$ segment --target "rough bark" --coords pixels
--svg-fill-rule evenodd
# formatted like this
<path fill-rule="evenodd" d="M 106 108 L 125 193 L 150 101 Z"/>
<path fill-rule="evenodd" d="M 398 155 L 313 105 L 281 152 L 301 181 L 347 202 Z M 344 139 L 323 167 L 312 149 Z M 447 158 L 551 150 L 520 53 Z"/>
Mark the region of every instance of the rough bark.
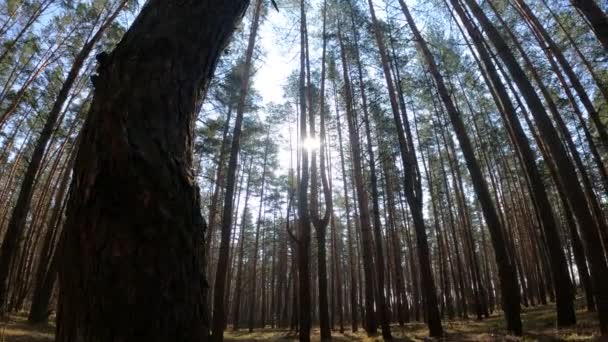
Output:
<path fill-rule="evenodd" d="M 150 0 L 144 6 L 133 24 L 113 52 L 101 59 L 92 105 L 83 131 L 70 192 L 59 273 L 60 295 L 56 341 L 106 341 L 129 340 L 164 341 L 170 340 L 199 341 L 207 338 L 208 318 L 204 316 L 206 304 L 203 297 L 206 281 L 201 273 L 204 221 L 201 215 L 198 191 L 192 172 L 193 133 L 197 104 L 203 99 L 221 53 L 248 5 L 249 1 L 182 1 Z"/>

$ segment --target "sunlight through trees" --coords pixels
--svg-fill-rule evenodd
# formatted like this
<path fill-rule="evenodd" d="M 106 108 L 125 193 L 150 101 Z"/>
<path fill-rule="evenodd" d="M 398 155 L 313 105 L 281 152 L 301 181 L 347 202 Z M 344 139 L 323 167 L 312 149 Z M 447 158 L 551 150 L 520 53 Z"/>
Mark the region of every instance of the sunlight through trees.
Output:
<path fill-rule="evenodd" d="M 608 336 L 608 4 L 595 0 L 280 0 L 85 0 L 81 1 L 5 0 L 0 8 L 0 341 L 18 341 L 35 336 L 53 341 L 106 341 L 361 340 L 367 337 L 391 339 L 501 340 L 510 335 L 528 339 L 593 339 Z"/>

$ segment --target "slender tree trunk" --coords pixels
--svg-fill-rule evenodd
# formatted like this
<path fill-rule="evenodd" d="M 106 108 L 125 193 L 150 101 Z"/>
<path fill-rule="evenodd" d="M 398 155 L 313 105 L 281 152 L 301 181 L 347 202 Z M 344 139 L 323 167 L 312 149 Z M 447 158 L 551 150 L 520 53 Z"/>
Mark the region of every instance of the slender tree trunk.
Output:
<path fill-rule="evenodd" d="M 300 181 L 297 194 L 298 198 L 297 202 L 298 222 L 297 252 L 299 304 L 298 302 L 299 333 L 299 342 L 310 342 L 311 318 L 310 270 L 309 259 L 310 255 L 311 225 L 309 213 L 309 205 L 308 201 L 309 165 L 308 151 L 302 149 L 300 159 Z M 300 136 L 301 141 L 305 141 L 308 137 L 306 121 L 307 103 L 311 98 L 310 89 L 306 87 L 307 83 L 307 65 L 308 60 L 307 49 L 308 43 L 305 1 L 300 0 L 300 63 L 299 94 L 300 116 L 299 120 Z"/>
<path fill-rule="evenodd" d="M 77 55 L 71 68 L 46 119 L 44 126 L 37 141 L 22 183 L 18 199 L 12 213 L 4 239 L 0 248 L 0 313 L 6 303 L 7 281 L 10 271 L 9 267 L 19 248 L 22 233 L 25 228 L 27 216 L 30 208 L 35 182 L 48 144 L 53 134 L 56 125 L 70 91 L 75 83 L 86 60 L 95 46 L 125 5 L 127 0 L 123 0 L 96 32 L 84 45 Z"/>
<path fill-rule="evenodd" d="M 335 276 L 336 300 L 336 309 L 338 313 L 338 318 L 339 332 L 344 335 L 344 314 L 345 310 L 343 302 L 343 292 L 346 287 L 342 282 L 343 281 L 342 268 L 342 262 L 340 258 L 339 250 L 341 249 L 339 246 L 340 241 L 338 237 L 338 231 L 337 227 L 335 223 L 335 218 L 333 213 L 331 219 L 331 223 L 333 246 L 332 258 L 333 260 L 334 268 L 333 272 Z"/>
<path fill-rule="evenodd" d="M 22 159 L 24 158 L 25 151 L 32 142 L 32 136 L 33 130 L 28 130 L 22 142 L 16 152 L 13 160 L 12 165 L 6 177 L 5 184 L 9 185 L 14 183 L 13 179 L 14 180 L 22 163 Z M 6 186 L 4 190 L 0 194 L 0 203 L 4 203 L 4 208 L 10 208 L 13 192 L 10 186 Z M 3 231 L 4 223 L 9 214 L 9 210 L 5 210 L 6 212 L 2 217 L 0 221 L 0 238 L 5 232 Z"/>
<path fill-rule="evenodd" d="M 394 273 L 396 296 L 397 317 L 399 324 L 409 323 L 409 311 L 403 275 L 401 248 L 401 241 L 397 232 L 397 219 L 395 209 L 395 183 L 393 179 L 392 172 L 395 166 L 391 163 L 390 155 L 381 152 L 380 157 L 383 167 L 385 182 L 385 195 L 387 199 L 388 226 L 393 252 Z M 384 146 L 380 149 L 383 150 L 388 147 Z"/>
<path fill-rule="evenodd" d="M 369 7 L 377 45 L 379 51 L 396 129 L 399 142 L 401 157 L 406 175 L 403 179 L 404 183 L 404 189 L 408 202 L 416 231 L 417 246 L 422 282 L 423 294 L 427 316 L 427 321 L 431 338 L 443 335 L 443 329 L 441 323 L 437 300 L 436 289 L 433 277 L 422 207 L 422 194 L 415 153 L 408 124 L 405 120 L 408 137 L 408 141 L 406 138 L 398 104 L 395 95 L 395 91 L 385 45 L 380 26 L 376 17 L 372 0 L 368 0 Z M 407 114 L 403 111 L 402 116 L 407 119 Z"/>
<path fill-rule="evenodd" d="M 448 207 L 447 208 L 449 221 L 449 225 L 452 235 L 452 241 L 454 248 L 454 255 L 457 271 L 455 275 L 457 276 L 458 286 L 456 293 L 456 295 L 458 302 L 458 310 L 461 318 L 465 318 L 468 316 L 467 311 L 467 304 L 464 280 L 465 273 L 463 269 L 463 263 L 461 260 L 461 254 L 456 232 L 456 225 L 453 212 L 452 213 L 453 203 L 451 197 L 448 179 L 445 169 L 445 164 L 443 156 L 439 152 L 440 170 L 442 177 L 444 189 Z M 447 151 L 449 151 L 448 139 L 443 129 L 442 128 L 443 148 Z M 453 171 L 459 165 L 454 165 L 452 156 L 448 155 L 450 167 Z M 454 175 L 452 170 L 452 181 L 456 184 Z M 442 148 L 436 140 L 436 142 L 438 149 Z M 450 235 L 446 231 L 446 235 Z"/>
<path fill-rule="evenodd" d="M 215 180 L 214 183 L 214 188 L 209 207 L 208 229 L 205 250 L 210 251 L 212 250 L 213 242 L 213 237 L 218 217 L 218 211 L 220 208 L 220 194 L 225 183 L 225 177 L 224 173 L 225 169 L 225 163 L 227 148 L 229 141 L 229 136 L 228 136 L 232 114 L 232 106 L 230 106 L 225 120 L 224 129 L 222 135 L 222 141 L 220 147 L 220 153 L 218 160 Z M 211 274 L 211 258 L 208 258 L 207 263 L 207 272 Z"/>
<path fill-rule="evenodd" d="M 563 192 L 563 187 L 557 184 L 556 189 L 563 208 L 563 214 L 569 231 L 572 248 L 580 279 L 586 296 L 587 308 L 590 311 L 595 311 L 596 306 L 595 301 L 594 294 L 588 268 L 583 246 L 577 229 L 575 220 L 567 199 L 567 195 Z M 542 140 L 538 135 L 536 131 L 532 130 L 535 139 L 544 158 L 549 161 L 547 165 L 551 175 L 554 179 L 558 179 L 557 172 L 555 164 L 550 157 L 544 145 Z M 529 126 L 532 127 L 532 123 L 526 114 L 525 118 Z"/>
<path fill-rule="evenodd" d="M 445 247 L 447 240 L 444 241 L 443 233 L 441 228 L 442 224 L 439 223 L 439 215 L 435 198 L 437 196 L 431 195 L 433 214 L 435 223 L 434 225 L 436 233 L 440 258 L 440 272 L 443 276 L 442 282 L 443 288 L 443 295 L 448 318 L 453 320 L 454 316 L 454 308 L 452 300 L 450 281 L 445 262 L 446 257 L 444 255 L 449 253 L 449 249 Z M 428 168 L 425 166 L 430 191 L 433 195 L 433 182 L 432 174 L 428 173 Z"/>
<path fill-rule="evenodd" d="M 514 0 L 516 7 L 521 13 L 523 18 L 529 22 L 531 27 L 537 34 L 540 42 L 544 42 L 547 46 L 544 49 L 549 58 L 554 57 L 559 64 L 566 75 L 579 98 L 593 122 L 600 136 L 602 142 L 605 147 L 608 143 L 608 133 L 605 126 L 601 121 L 600 117 L 578 77 L 573 70 L 570 64 L 565 57 L 561 49 L 559 48 L 545 28 L 523 0 Z M 604 29 L 607 43 L 608 41 L 608 20 L 606 20 Z M 584 3 L 586 2 L 593 3 L 593 0 L 572 0 L 573 3 Z M 566 83 L 563 89 L 569 91 Z M 573 106 L 577 105 L 575 102 Z"/>
<path fill-rule="evenodd" d="M 503 299 L 503 306 L 507 323 L 507 329 L 518 335 L 522 335 L 522 330 L 519 303 L 519 294 L 517 290 L 517 280 L 514 274 L 513 265 L 504 246 L 501 224 L 494 204 L 480 168 L 474 155 L 473 148 L 460 115 L 455 107 L 432 55 L 415 24 L 404 1 L 400 0 L 400 4 L 410 28 L 412 31 L 436 85 L 440 96 L 444 104 L 453 126 L 461 147 L 468 168 L 472 179 L 475 190 L 483 210 L 484 217 L 492 235 L 496 259 L 499 269 Z"/>
<path fill-rule="evenodd" d="M 555 13 L 548 5 L 546 0 L 541 0 L 553 18 L 562 30 L 567 39 L 570 44 L 574 49 L 584 65 L 588 70 L 597 87 L 605 101 L 608 105 L 608 86 L 605 81 L 601 80 L 594 68 L 584 54 L 580 49 L 578 45 L 572 36 L 564 26 Z"/>
<path fill-rule="evenodd" d="M 605 167 L 595 142 L 587 125 L 582 112 L 564 76 L 564 73 L 568 76 L 582 103 L 595 124 L 598 133 L 603 146 L 606 146 L 608 141 L 608 135 L 598 113 L 595 109 L 577 77 L 561 52 L 541 25 L 526 4 L 521 0 L 517 0 L 517 8 L 522 16 L 527 22 L 529 27 L 535 35 L 540 46 L 547 56 L 551 69 L 562 85 L 563 90 L 570 103 L 574 113 L 578 120 L 583 131 L 591 153 L 593 161 L 596 165 L 601 180 L 604 187 L 604 191 L 608 191 L 608 174 Z M 555 60 L 559 62 L 564 72 L 561 71 Z"/>
<path fill-rule="evenodd" d="M 376 305 L 379 311 L 380 323 L 382 327 L 382 334 L 385 339 L 391 339 L 390 324 L 390 319 L 387 306 L 385 294 L 384 265 L 385 263 L 383 253 L 379 202 L 378 183 L 378 179 L 376 170 L 374 153 L 373 149 L 367 100 L 360 56 L 358 46 L 358 36 L 355 31 L 355 51 L 357 64 L 361 101 L 362 99 L 363 119 L 364 125 L 368 158 L 371 188 L 372 206 L 373 230 L 376 247 L 375 259 L 376 261 L 376 284 L 377 289 L 376 300 Z"/>
<path fill-rule="evenodd" d="M 225 296 L 223 301 L 225 313 L 223 329 L 226 329 L 229 316 L 229 302 L 231 285 L 233 277 L 232 277 L 235 261 L 238 260 L 235 255 L 238 248 L 236 240 L 237 219 L 240 208 L 241 198 L 241 194 L 243 190 L 243 183 L 245 178 L 245 170 L 249 170 L 248 165 L 251 163 L 250 158 L 248 161 L 245 155 L 238 164 L 235 172 L 235 176 L 239 183 L 237 192 L 233 199 L 233 210 L 234 212 L 231 227 L 231 240 L 229 246 L 228 259 L 227 263 L 226 276 Z M 253 159 L 253 156 L 249 157 Z M 214 294 L 214 300 L 215 298 L 215 292 Z"/>
<path fill-rule="evenodd" d="M 311 151 L 311 185 L 310 218 L 315 228 L 317 236 L 317 245 L 318 251 L 317 255 L 319 303 L 318 304 L 321 341 L 331 340 L 331 330 L 329 314 L 328 310 L 329 306 L 328 301 L 326 247 L 326 234 L 329 223 L 332 216 L 332 205 L 331 190 L 327 178 L 327 174 L 325 162 L 325 141 L 326 137 L 325 130 L 325 83 L 326 71 L 325 64 L 327 40 L 326 28 L 327 2 L 323 1 L 323 20 L 321 69 L 320 110 L 320 142 L 318 151 L 315 150 Z M 319 214 L 318 193 L 318 177 L 316 161 L 317 157 L 317 151 L 319 155 L 321 179 L 325 202 L 325 211 L 322 218 Z M 316 134 L 315 127 L 315 119 L 312 105 L 309 109 L 310 136 L 314 139 Z"/>
<path fill-rule="evenodd" d="M 270 145 L 270 125 L 267 129 L 266 143 L 263 160 L 262 173 L 260 197 L 260 201 L 257 221 L 256 226 L 255 239 L 253 253 L 252 270 L 251 283 L 252 289 L 250 298 L 252 299 L 252 304 L 249 310 L 249 323 L 248 321 L 249 332 L 253 331 L 255 323 L 255 313 L 256 305 L 255 307 L 257 288 L 257 266 L 259 247 L 259 239 L 264 199 L 264 194 L 266 178 L 268 158 L 268 154 Z"/>
<path fill-rule="evenodd" d="M 246 222 L 248 211 L 248 205 L 250 194 L 250 189 L 252 178 L 251 172 L 254 158 L 251 158 L 247 173 L 248 177 L 245 193 L 245 197 L 244 208 L 240 225 L 237 268 L 234 296 L 233 307 L 233 330 L 238 331 L 240 327 L 240 313 L 241 305 L 243 270 L 243 266 L 245 243 L 247 235 L 245 234 Z"/>
<path fill-rule="evenodd" d="M 353 106 L 351 85 L 347 65 L 346 53 L 343 42 L 342 34 L 339 26 L 338 33 L 345 89 L 344 98 L 345 96 L 348 128 L 356 191 L 359 213 L 360 229 L 362 241 L 362 259 L 364 268 L 365 288 L 365 308 L 366 330 L 369 336 L 377 334 L 377 324 L 374 312 L 374 266 L 372 253 L 373 245 L 372 247 L 373 240 L 369 215 L 368 198 L 364 186 L 362 170 L 360 141 L 356 131 L 356 120 L 353 113 Z"/>
<path fill-rule="evenodd" d="M 41 16 L 50 6 L 56 0 L 45 0 L 40 2 L 39 6 L 34 10 L 32 15 L 28 19 L 22 27 L 17 33 L 14 38 L 10 39 L 5 46 L 4 51 L 0 55 L 0 63 L 3 63 L 9 52 L 11 52 L 15 46 L 20 40 L 38 20 Z"/>
<path fill-rule="evenodd" d="M 474 44 L 483 64 L 483 70 L 489 90 L 490 89 L 503 120 L 509 132 L 509 136 L 517 151 L 531 189 L 530 194 L 536 206 L 542 228 L 546 237 L 546 246 L 551 256 L 551 267 L 557 298 L 557 318 L 559 326 L 568 326 L 576 323 L 573 302 L 574 298 L 571 280 L 568 273 L 566 261 L 550 202 L 543 182 L 535 161 L 535 157 L 519 120 L 516 116 L 516 111 L 504 86 L 492 62 L 489 54 L 484 45 L 481 34 L 474 26 L 457 0 L 451 0 L 454 10 L 458 13 Z"/>
<path fill-rule="evenodd" d="M 74 150 L 69 160 L 66 164 L 66 168 L 63 173 L 62 180 L 54 200 L 55 206 L 48 222 L 47 231 L 40 252 L 36 274 L 36 284 L 34 288 L 28 322 L 33 324 L 44 322 L 48 319 L 48 307 L 51 293 L 57 274 L 57 257 L 60 253 L 52 253 L 52 251 L 60 225 L 62 215 L 65 209 L 65 197 L 71 176 L 71 171 L 76 153 Z"/>
<path fill-rule="evenodd" d="M 336 85 L 334 79 L 334 94 L 336 113 L 336 118 L 339 144 L 340 162 L 341 167 L 344 193 L 344 199 L 347 234 L 348 256 L 350 279 L 351 284 L 350 289 L 351 322 L 352 333 L 358 331 L 357 286 L 355 259 L 354 250 L 353 246 L 355 242 L 352 236 L 352 230 L 350 214 L 350 200 L 348 190 L 347 178 L 342 137 L 342 129 L 341 125 L 340 114 L 338 111 L 339 106 L 337 104 Z"/>
<path fill-rule="evenodd" d="M 608 51 L 608 18 L 597 3 L 593 0 L 570 0 L 573 6 L 577 8 L 591 27 L 596 37 L 600 42 L 606 51 Z"/>
<path fill-rule="evenodd" d="M 600 326 L 603 334 L 608 334 L 608 293 L 603 292 L 599 289 L 608 288 L 608 269 L 601 244 L 598 225 L 590 212 L 585 194 L 581 188 L 574 166 L 568 157 L 567 152 L 549 118 L 540 99 L 510 50 L 501 36 L 474 0 L 465 0 L 482 27 L 492 42 L 520 91 L 526 101 L 531 113 L 534 117 L 540 133 L 556 165 L 560 179 L 565 191 L 569 194 L 568 199 L 570 205 L 582 231 L 587 248 L 586 252 L 590 263 L 594 290 L 598 304 L 598 313 L 600 317 Z"/>
<path fill-rule="evenodd" d="M 224 303 L 226 279 L 228 263 L 230 236 L 232 223 L 234 188 L 236 177 L 236 167 L 238 162 L 243 118 L 248 91 L 254 50 L 262 5 L 262 0 L 256 0 L 255 8 L 249 35 L 247 49 L 245 53 L 244 75 L 241 80 L 239 92 L 239 101 L 237 105 L 237 112 L 232 137 L 230 156 L 226 178 L 226 186 L 223 210 L 222 214 L 221 233 L 218 262 L 216 271 L 213 305 L 212 340 L 216 342 L 223 342 L 223 332 L 226 322 L 225 303 Z"/>

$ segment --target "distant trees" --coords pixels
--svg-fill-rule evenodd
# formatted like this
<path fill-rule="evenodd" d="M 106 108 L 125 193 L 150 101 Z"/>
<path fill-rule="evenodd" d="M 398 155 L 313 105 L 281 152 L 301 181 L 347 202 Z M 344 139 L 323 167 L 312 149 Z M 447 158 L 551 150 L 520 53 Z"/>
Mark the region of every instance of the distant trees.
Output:
<path fill-rule="evenodd" d="M 416 233 L 418 252 L 418 259 L 420 263 L 425 310 L 429 310 L 427 320 L 431 336 L 437 337 L 442 335 L 443 331 L 438 311 L 435 287 L 429 257 L 428 244 L 422 210 L 422 195 L 421 184 L 419 180 L 419 171 L 416 161 L 415 149 L 405 107 L 400 112 L 397 103 L 392 76 L 388 62 L 386 49 L 378 21 L 375 16 L 373 1 L 368 0 L 371 17 L 375 28 L 375 36 L 380 55 L 389 98 L 397 132 L 400 154 L 404 169 L 403 186 L 412 216 Z"/>
<path fill-rule="evenodd" d="M 19 244 L 25 225 L 32 198 L 35 178 L 38 173 L 47 146 L 62 111 L 64 105 L 87 59 L 92 51 L 127 3 L 127 0 L 122 0 L 106 13 L 100 13 L 99 26 L 91 29 L 84 44 L 75 57 L 71 68 L 68 73 L 48 114 L 40 135 L 37 140 L 20 189 L 18 198 L 7 225 L 7 229 L 0 250 L 0 308 L 4 307 L 6 300 L 6 287 L 11 264 L 18 252 Z"/>
<path fill-rule="evenodd" d="M 8 0 L 0 5 L 0 309 L 6 314 L 29 309 L 30 323 L 44 322 L 57 309 L 58 340 L 133 339 L 223 340 L 224 331 L 282 328 L 308 342 L 318 325 L 322 341 L 348 329 L 388 339 L 401 334 L 390 325 L 425 321 L 431 336 L 451 338 L 442 321 L 503 315 L 507 333 L 523 335 L 521 310 L 554 302 L 558 328 L 576 325 L 575 295 L 584 293 L 587 310 L 596 310 L 602 334 L 607 334 L 607 227 L 604 207 L 608 193 L 606 106 L 608 101 L 602 3 L 595 1 L 550 2 L 450 0 L 412 3 L 400 0 L 305 1 L 206 1 L 195 3 L 114 1 L 72 2 Z M 282 91 L 265 86 L 285 71 Z M 292 63 L 279 66 L 277 59 Z"/>
<path fill-rule="evenodd" d="M 254 15 L 251 26 L 239 85 L 239 98 L 236 107 L 236 115 L 231 144 L 226 181 L 226 188 L 222 215 L 220 249 L 214 285 L 212 333 L 212 339 L 215 341 L 223 341 L 223 333 L 225 325 L 225 306 L 224 299 L 225 293 L 226 271 L 229 255 L 229 245 L 232 226 L 233 210 L 233 202 L 236 180 L 236 170 L 240 148 L 241 131 L 246 101 L 249 89 L 252 64 L 262 6 L 262 0 L 257 0 L 254 8 Z M 247 200 L 245 203 L 245 209 L 247 209 Z M 238 254 L 242 255 L 242 251 Z M 248 198 L 248 191 L 246 197 Z"/>

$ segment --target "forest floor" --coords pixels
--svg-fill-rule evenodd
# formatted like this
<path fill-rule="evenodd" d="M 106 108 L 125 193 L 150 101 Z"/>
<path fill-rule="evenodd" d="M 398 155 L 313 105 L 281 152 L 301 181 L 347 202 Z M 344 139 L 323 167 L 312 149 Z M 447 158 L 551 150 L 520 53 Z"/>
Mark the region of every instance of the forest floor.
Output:
<path fill-rule="evenodd" d="M 575 327 L 564 329 L 557 329 L 555 325 L 555 313 L 553 305 L 523 308 L 522 317 L 525 335 L 521 338 L 506 335 L 502 316 L 496 315 L 482 321 L 471 320 L 457 321 L 444 321 L 446 336 L 442 341 L 608 341 L 598 338 L 599 330 L 596 315 L 581 309 L 577 310 L 578 323 Z M 21 315 L 14 315 L 7 319 L 0 321 L 0 342 L 50 342 L 54 340 L 55 327 L 53 322 L 46 324 L 32 326 L 27 323 L 26 314 Z M 249 333 L 244 329 L 238 332 L 227 330 L 224 341 L 231 342 L 258 341 L 297 341 L 295 333 L 280 329 L 268 329 L 260 330 Z M 391 328 L 396 342 L 407 341 L 429 341 L 426 326 L 421 323 L 410 323 L 400 328 L 397 324 Z M 352 333 L 348 330 L 343 334 L 333 332 L 333 341 L 382 341 L 381 337 L 370 338 L 360 329 L 358 333 Z M 319 341 L 319 330 L 314 328 L 312 340 Z"/>

